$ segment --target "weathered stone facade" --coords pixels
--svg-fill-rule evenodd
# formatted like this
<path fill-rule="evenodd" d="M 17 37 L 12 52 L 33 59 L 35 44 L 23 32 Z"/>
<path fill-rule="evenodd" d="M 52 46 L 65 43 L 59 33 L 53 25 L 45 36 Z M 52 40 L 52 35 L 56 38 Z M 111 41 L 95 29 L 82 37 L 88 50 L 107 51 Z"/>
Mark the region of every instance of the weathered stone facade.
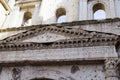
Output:
<path fill-rule="evenodd" d="M 6 12 L 2 13 L 7 17 L 3 19 L 4 22 L 1 27 L 0 32 L 0 80 L 119 80 L 120 78 L 120 58 L 119 60 L 120 54 L 120 18 L 119 12 L 120 14 L 120 7 L 119 9 L 120 0 L 52 0 L 52 3 L 48 0 L 1 0 L 0 3 L 5 8 Z M 93 15 L 94 11 L 99 8 L 105 10 L 106 14 L 106 19 L 98 20 L 94 20 Z M 66 17 L 66 22 L 62 23 L 56 23 L 58 17 L 64 14 Z M 93 8 L 97 4 L 99 5 L 93 9 Z M 17 27 L 11 27 L 15 25 Z M 57 13 L 57 9 L 59 9 Z M 28 23 L 31 22 L 31 24 Z M 6 13 L 7 12 L 7 16 Z"/>

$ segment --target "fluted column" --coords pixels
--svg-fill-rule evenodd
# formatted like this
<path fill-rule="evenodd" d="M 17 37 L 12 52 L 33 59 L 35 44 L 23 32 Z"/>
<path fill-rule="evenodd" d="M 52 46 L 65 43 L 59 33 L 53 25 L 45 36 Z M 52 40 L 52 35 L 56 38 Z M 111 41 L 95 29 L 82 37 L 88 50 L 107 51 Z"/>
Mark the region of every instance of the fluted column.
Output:
<path fill-rule="evenodd" d="M 106 59 L 105 64 L 105 76 L 106 80 L 119 80 L 119 76 L 118 65 L 117 67 L 118 63 L 118 59 L 114 58 L 109 58 L 111 59 Z"/>

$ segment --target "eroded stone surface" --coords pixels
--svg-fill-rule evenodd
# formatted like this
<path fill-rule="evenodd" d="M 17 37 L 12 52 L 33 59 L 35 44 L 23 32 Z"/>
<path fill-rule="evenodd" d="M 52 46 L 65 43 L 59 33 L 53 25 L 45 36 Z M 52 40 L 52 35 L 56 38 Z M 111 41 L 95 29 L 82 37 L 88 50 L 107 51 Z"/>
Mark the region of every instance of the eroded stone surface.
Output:
<path fill-rule="evenodd" d="M 29 80 L 34 79 L 32 80 L 38 79 L 69 80 L 119 80 L 120 66 L 119 67 L 120 62 L 118 54 L 120 53 L 119 46 L 120 36 L 119 38 L 120 32 L 120 19 L 114 17 L 120 17 L 120 7 L 119 9 L 120 0 L 53 0 L 51 1 L 45 0 L 2 0 L 0 2 L 0 18 L 1 16 L 0 23 L 1 21 L 0 28 L 0 80 Z M 98 3 L 104 4 L 106 14 L 106 18 L 110 19 L 97 20 L 93 20 L 93 6 Z M 56 24 L 58 16 L 56 12 L 58 8 L 63 8 L 66 16 L 66 22 L 64 23 Z M 30 25 L 25 25 L 24 15 L 26 12 L 31 13 L 27 17 L 31 18 L 32 23 Z M 64 64 L 60 63 L 63 62 Z"/>
<path fill-rule="evenodd" d="M 3 68 L 3 72 L 1 73 L 0 80 L 11 80 L 9 79 L 18 80 L 28 80 L 38 78 L 48 78 L 56 80 L 93 80 L 91 79 L 95 80 L 93 79 L 98 80 L 105 80 L 104 72 L 103 69 L 103 65 L 77 65 L 79 69 L 80 70 L 78 70 L 75 72 L 73 73 L 75 74 L 71 73 L 71 71 L 72 65 L 68 66 L 64 66 L 65 65 L 61 66 L 46 66 L 32 67 L 28 66 L 24 67 L 15 67 Z M 14 75 L 16 75 L 16 77 L 22 76 L 21 77 L 21 79 L 13 79 L 13 75 L 12 77 L 11 72 L 13 72 L 13 69 L 15 69 Z M 16 72 L 17 70 L 17 74 Z M 20 74 L 19 72 L 20 70 Z"/>

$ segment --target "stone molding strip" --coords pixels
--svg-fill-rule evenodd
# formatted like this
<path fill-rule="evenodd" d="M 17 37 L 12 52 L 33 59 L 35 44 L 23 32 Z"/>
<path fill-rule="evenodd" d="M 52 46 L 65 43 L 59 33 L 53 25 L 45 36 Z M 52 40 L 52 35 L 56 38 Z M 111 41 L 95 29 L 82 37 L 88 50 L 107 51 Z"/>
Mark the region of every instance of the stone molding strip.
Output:
<path fill-rule="evenodd" d="M 120 22 L 120 18 L 113 18 L 115 19 L 111 18 L 107 18 L 109 19 L 99 20 L 89 20 L 77 21 L 69 22 L 59 23 L 47 24 L 43 24 L 35 25 L 27 26 L 23 27 L 23 26 L 17 28 L 17 27 L 8 28 L 4 29 L 0 29 L 0 33 L 5 32 L 17 31 L 22 30 L 28 30 L 34 28 L 44 27 L 51 26 L 61 27 L 70 26 L 76 26 L 85 25 L 96 24 L 107 23 L 116 22 Z"/>
<path fill-rule="evenodd" d="M 87 58 L 88 59 L 82 58 L 84 59 L 64 59 L 60 60 L 62 59 L 52 60 L 26 60 L 16 61 L 18 60 L 10 61 L 0 61 L 0 65 L 3 67 L 11 67 L 20 66 L 18 67 L 23 66 L 29 66 L 27 65 L 32 66 L 48 66 L 53 65 L 51 66 L 62 65 L 60 66 L 67 65 L 87 65 L 85 64 L 89 65 L 88 64 L 92 65 L 93 63 L 93 65 L 96 64 L 94 65 L 100 64 L 104 64 L 105 59 L 103 58 L 98 58 L 100 59 L 96 58 L 98 59 L 94 58 L 91 58 L 93 59 Z"/>
<path fill-rule="evenodd" d="M 19 50 L 17 51 L 28 50 L 36 50 L 45 49 L 49 49 L 64 48 L 73 48 L 78 47 L 76 48 L 80 47 L 84 47 L 95 46 L 106 46 L 115 45 L 117 43 L 118 39 L 119 38 L 89 38 L 87 39 L 78 39 L 64 40 L 54 42 L 40 43 L 26 42 L 18 43 L 20 42 L 16 43 L 18 42 L 14 43 L 1 43 L 0 46 L 0 51 L 15 51 Z"/>
<path fill-rule="evenodd" d="M 106 66 L 106 61 L 110 60 L 108 59 L 118 60 L 116 64 L 115 65 L 117 65 L 117 68 L 118 66 L 120 69 L 120 66 L 119 66 L 118 65 L 120 65 L 120 60 L 119 58 L 112 57 L 114 58 L 110 57 L 112 58 L 83 58 L 77 59 L 79 58 L 75 59 L 64 59 L 50 60 L 28 60 L 16 61 L 18 60 L 12 61 L 0 61 L 0 65 L 3 67 L 8 67 L 23 66 L 29 66 L 27 65 L 32 66 L 48 66 L 53 65 L 51 66 L 62 65 L 60 66 L 67 65 L 87 65 L 85 64 L 90 65 L 88 64 L 93 65 L 91 64 L 95 65 L 100 64 L 104 65 L 105 70 L 106 70 L 105 66 L 106 68 L 105 64 Z M 109 63 L 108 66 L 110 67 Z M 114 67 L 114 63 L 113 65 Z"/>

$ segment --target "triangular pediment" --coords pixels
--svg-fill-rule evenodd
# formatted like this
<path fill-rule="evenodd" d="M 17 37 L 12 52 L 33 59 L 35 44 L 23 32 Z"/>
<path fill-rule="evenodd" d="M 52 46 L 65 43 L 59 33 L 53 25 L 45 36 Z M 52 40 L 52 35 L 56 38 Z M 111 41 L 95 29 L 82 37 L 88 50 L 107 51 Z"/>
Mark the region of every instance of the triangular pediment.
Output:
<path fill-rule="evenodd" d="M 70 37 L 68 36 L 58 34 L 47 32 L 44 33 L 33 37 L 23 40 L 22 42 L 35 42 L 39 43 L 48 42 L 52 42 L 60 40 L 70 39 Z"/>
<path fill-rule="evenodd" d="M 43 49 L 60 48 L 64 48 L 69 47 L 67 48 L 80 47 L 97 46 L 102 46 L 115 45 L 118 40 L 119 40 L 119 36 L 114 34 L 99 32 L 92 31 L 88 31 L 80 29 L 72 29 L 62 28 L 58 28 L 54 26 L 50 26 L 48 27 L 40 27 L 31 29 L 17 34 L 4 39 L 0 41 L 0 50 L 5 50 L 3 51 L 10 50 L 26 50 L 31 49 L 29 50 L 34 49 Z"/>
<path fill-rule="evenodd" d="M 0 41 L 3 42 L 35 42 L 39 43 L 52 42 L 63 40 L 74 39 L 82 39 L 80 40 L 85 39 L 91 39 L 96 38 L 94 39 L 99 38 L 108 38 L 106 37 L 110 38 L 118 36 L 117 35 L 105 33 L 96 32 L 92 31 L 88 31 L 79 29 L 71 29 L 63 28 L 59 28 L 55 26 L 49 26 L 45 27 L 40 27 L 36 28 L 38 27 L 29 30 L 27 31 L 22 32 L 15 35 L 9 37 L 2 40 Z"/>

